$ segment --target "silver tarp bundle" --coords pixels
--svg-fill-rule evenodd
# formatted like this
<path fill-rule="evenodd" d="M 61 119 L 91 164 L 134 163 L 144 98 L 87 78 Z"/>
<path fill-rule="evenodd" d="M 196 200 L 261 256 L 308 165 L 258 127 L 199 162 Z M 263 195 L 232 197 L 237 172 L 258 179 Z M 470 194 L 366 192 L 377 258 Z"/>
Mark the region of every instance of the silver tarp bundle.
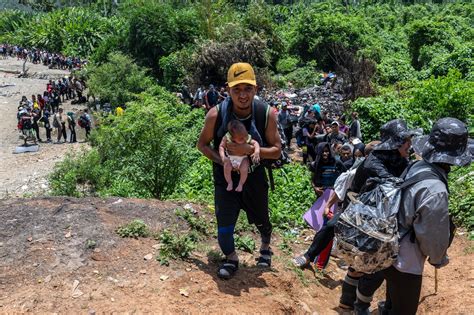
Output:
<path fill-rule="evenodd" d="M 403 180 L 398 178 L 381 180 L 374 179 L 375 188 L 358 196 L 357 198 L 352 198 L 350 203 L 341 215 L 338 222 L 335 227 L 335 233 L 338 241 L 337 245 L 341 255 L 349 265 L 359 272 L 372 273 L 386 268 L 393 264 L 398 254 L 399 243 L 398 238 L 397 215 L 401 200 L 401 191 L 400 186 Z"/>

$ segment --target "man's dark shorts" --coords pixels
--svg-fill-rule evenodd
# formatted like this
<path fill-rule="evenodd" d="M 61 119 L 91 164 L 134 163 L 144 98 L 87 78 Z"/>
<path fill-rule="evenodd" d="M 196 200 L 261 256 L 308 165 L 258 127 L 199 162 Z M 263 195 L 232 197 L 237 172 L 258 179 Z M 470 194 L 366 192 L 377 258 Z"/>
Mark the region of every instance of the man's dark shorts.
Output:
<path fill-rule="evenodd" d="M 257 167 L 254 172 L 249 174 L 241 193 L 226 190 L 227 186 L 224 176 L 223 166 L 214 164 L 213 169 L 213 173 L 215 188 L 215 208 L 218 227 L 227 227 L 236 225 L 240 209 L 243 209 L 247 214 L 249 223 L 259 225 L 263 225 L 271 230 L 271 225 L 269 220 L 268 205 L 268 185 L 267 178 L 264 167 Z M 240 176 L 237 172 L 232 172 L 232 177 L 234 185 L 234 190 L 238 184 Z"/>

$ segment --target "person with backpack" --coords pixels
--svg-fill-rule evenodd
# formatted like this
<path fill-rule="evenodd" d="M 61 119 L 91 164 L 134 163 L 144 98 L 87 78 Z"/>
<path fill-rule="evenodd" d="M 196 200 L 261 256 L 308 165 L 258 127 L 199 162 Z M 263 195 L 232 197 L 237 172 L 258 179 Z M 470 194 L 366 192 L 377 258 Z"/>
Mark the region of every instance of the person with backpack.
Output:
<path fill-rule="evenodd" d="M 52 128 L 51 127 L 49 119 L 50 115 L 50 112 L 47 107 L 42 111 L 42 116 L 40 120 L 43 122 L 46 134 L 47 142 L 50 143 L 52 142 L 51 135 Z"/>
<path fill-rule="evenodd" d="M 70 143 L 74 143 L 77 142 L 76 132 L 75 128 L 76 124 L 75 116 L 73 112 L 68 112 L 67 114 L 68 128 L 70 132 Z"/>
<path fill-rule="evenodd" d="M 38 142 L 43 142 L 40 136 L 39 129 L 39 124 L 38 124 L 42 115 L 41 112 L 41 110 L 38 104 L 36 102 L 35 105 L 31 113 L 33 121 L 32 126 L 33 129 Z"/>
<path fill-rule="evenodd" d="M 78 122 L 80 127 L 85 129 L 86 133 L 86 139 L 88 139 L 90 135 L 91 128 L 92 122 L 90 115 L 88 113 L 88 109 L 86 108 L 80 116 L 79 118 L 79 122 Z"/>
<path fill-rule="evenodd" d="M 411 166 L 406 175 L 406 181 L 424 172 L 433 173 L 433 177 L 425 177 L 402 192 L 401 205 L 398 214 L 398 225 L 400 235 L 408 235 L 401 239 L 399 251 L 396 261 L 392 266 L 383 271 L 383 275 L 387 282 L 386 303 L 379 303 L 379 314 L 398 314 L 409 315 L 416 314 L 419 302 L 425 259 L 436 268 L 440 268 L 448 264 L 447 250 L 454 236 L 454 226 L 450 220 L 448 209 L 448 200 L 449 194 L 447 176 L 450 171 L 451 166 L 467 166 L 473 161 L 468 148 L 468 129 L 464 123 L 454 118 L 442 118 L 433 125 L 429 136 L 425 136 L 414 142 L 414 151 L 423 158 Z"/>
<path fill-rule="evenodd" d="M 413 136 L 417 135 L 417 131 L 408 129 L 406 122 L 401 119 L 396 119 L 388 122 L 381 127 L 380 131 L 381 143 L 376 146 L 373 151 L 357 169 L 351 186 L 350 191 L 357 194 L 371 189 L 369 183 L 374 181 L 368 181 L 369 178 L 377 178 L 383 180 L 401 176 L 408 165 L 411 145 Z M 350 309 L 355 308 L 356 314 L 367 314 L 374 292 L 380 287 L 383 282 L 383 274 L 380 272 L 369 274 L 365 274 L 350 267 L 343 283 L 339 307 L 346 309 Z M 335 217 L 337 223 L 339 218 Z"/>
<path fill-rule="evenodd" d="M 53 127 L 57 129 L 57 144 L 61 143 L 61 138 L 63 137 L 64 138 L 64 142 L 67 142 L 66 125 L 65 127 L 66 122 L 63 115 L 63 109 L 59 108 L 57 112 L 54 114 L 53 119 Z"/>
<path fill-rule="evenodd" d="M 272 227 L 269 217 L 267 176 L 263 164 L 266 160 L 274 160 L 279 159 L 282 153 L 280 137 L 277 128 L 276 116 L 270 111 L 270 107 L 261 101 L 254 98 L 257 92 L 256 76 L 252 67 L 249 63 L 235 63 L 228 70 L 227 79 L 229 95 L 219 106 L 211 108 L 206 117 L 197 145 L 198 149 L 209 159 L 213 161 L 214 195 L 216 211 L 218 243 L 225 257 L 224 262 L 218 267 L 217 274 L 220 279 L 231 279 L 239 268 L 239 258 L 235 250 L 234 237 L 234 230 L 241 208 L 246 212 L 249 222 L 255 224 L 261 235 L 260 257 L 257 262 L 258 267 L 270 267 L 272 252 L 270 246 Z M 223 168 L 224 163 L 218 152 L 218 147 L 226 133 L 228 124 L 232 120 L 238 120 L 243 123 L 248 132 L 260 145 L 260 157 L 263 161 L 258 165 L 252 164 L 242 192 L 228 191 Z M 254 147 L 250 144 L 227 143 L 227 149 L 229 154 L 238 156 L 254 154 Z M 235 172 L 231 175 L 235 187 L 239 181 L 239 176 Z"/>

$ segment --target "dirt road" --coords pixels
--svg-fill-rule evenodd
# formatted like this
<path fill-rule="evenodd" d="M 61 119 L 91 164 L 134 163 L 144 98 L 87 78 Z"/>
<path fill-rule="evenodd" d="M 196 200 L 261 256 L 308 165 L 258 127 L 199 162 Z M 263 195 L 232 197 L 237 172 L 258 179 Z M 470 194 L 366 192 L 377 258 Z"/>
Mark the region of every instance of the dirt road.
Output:
<path fill-rule="evenodd" d="M 202 314 L 350 314 L 337 308 L 344 271 L 338 267 L 340 261 L 333 257 L 325 273 L 315 273 L 311 270 L 299 271 L 291 267 L 289 248 L 296 253 L 307 247 L 306 236 L 312 235 L 309 231 L 287 246 L 282 246 L 282 240 L 276 235 L 273 244 L 274 256 L 271 270 L 262 270 L 255 266 L 256 252 L 251 254 L 240 251 L 241 265 L 236 277 L 227 281 L 217 279 L 216 272 L 218 262 L 213 253 L 218 252 L 217 241 L 213 235 L 200 241 L 190 258 L 184 261 L 171 261 L 170 266 L 162 266 L 155 259 L 160 246 L 154 238 L 126 239 L 120 238 L 115 231 L 117 227 L 136 218 L 142 219 L 152 230 L 158 232 L 166 228 L 181 234 L 189 230 L 189 225 L 175 214 L 175 209 L 182 208 L 183 204 L 146 200 L 110 198 L 106 199 L 92 198 L 31 198 L 0 201 L 0 263 L 0 313 L 22 313 L 26 312 L 68 314 L 119 313 Z M 449 251 L 451 263 L 439 271 L 439 292 L 434 294 L 434 268 L 426 264 L 419 314 L 474 314 L 474 288 L 473 243 L 458 235 Z M 197 216 L 212 220 L 213 216 L 207 208 L 196 206 Z M 384 299 L 384 287 L 377 292 L 372 307 L 372 314 L 376 314 L 376 301 Z"/>
<path fill-rule="evenodd" d="M 39 151 L 34 153 L 12 154 L 16 147 L 22 144 L 17 127 L 16 113 L 21 96 L 26 95 L 30 100 L 32 94 L 42 94 L 49 79 L 56 79 L 69 73 L 62 70 L 49 69 L 42 65 L 27 63 L 29 78 L 20 78 L 13 72 L 22 70 L 23 62 L 12 58 L 5 60 L 0 60 L 0 180 L 0 198 L 16 197 L 38 195 L 48 190 L 48 185 L 46 177 L 56 162 L 64 158 L 65 154 L 79 149 L 83 144 L 79 143 L 73 144 L 53 144 L 41 143 Z M 68 102 L 62 105 L 66 111 L 76 111 L 83 106 L 71 106 Z M 78 137 L 80 142 L 84 140 L 84 132 L 78 127 Z M 46 139 L 44 128 L 40 128 L 41 139 Z"/>

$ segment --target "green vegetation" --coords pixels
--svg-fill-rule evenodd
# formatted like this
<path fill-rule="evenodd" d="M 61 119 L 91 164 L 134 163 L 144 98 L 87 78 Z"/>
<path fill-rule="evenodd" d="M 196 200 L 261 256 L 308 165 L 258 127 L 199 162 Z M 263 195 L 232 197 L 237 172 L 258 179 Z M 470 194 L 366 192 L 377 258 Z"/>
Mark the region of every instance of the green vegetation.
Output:
<path fill-rule="evenodd" d="M 237 249 L 250 253 L 253 253 L 256 247 L 255 242 L 253 238 L 247 235 L 242 236 L 236 235 L 235 238 L 235 245 Z"/>
<path fill-rule="evenodd" d="M 380 126 L 388 120 L 401 117 L 411 126 L 428 130 L 434 121 L 443 116 L 457 117 L 473 126 L 474 110 L 473 1 L 415 1 L 323 1 L 279 1 L 277 5 L 270 1 L 161 1 L 125 0 L 116 5 L 108 1 L 25 1 L 20 2 L 34 11 L 4 10 L 0 11 L 0 42 L 36 47 L 87 58 L 91 61 L 82 74 L 86 77 L 90 93 L 114 106 L 126 104 L 128 109 L 123 117 L 102 117 L 92 137 L 92 149 L 67 158 L 57 165 L 51 177 L 52 194 L 82 196 L 87 195 L 182 199 L 208 203 L 213 195 L 211 164 L 196 151 L 195 144 L 203 121 L 201 113 L 182 104 L 172 95 L 185 84 L 191 88 L 212 83 L 221 85 L 225 82 L 228 66 L 235 61 L 248 61 L 255 66 L 260 85 L 285 87 L 290 83 L 297 88 L 318 84 L 320 72 L 332 70 L 343 79 L 343 88 L 349 99 L 346 110 L 359 112 L 366 142 L 377 137 Z M 276 191 L 270 194 L 271 219 L 277 228 L 286 229 L 303 225 L 301 215 L 314 200 L 307 171 L 297 164 L 275 171 Z M 462 171 L 455 170 L 451 179 L 454 195 L 452 211 L 462 224 L 472 230 L 472 201 L 465 192 L 471 187 L 460 187 L 455 180 Z"/>
<path fill-rule="evenodd" d="M 142 220 L 136 219 L 129 223 L 119 227 L 116 231 L 118 235 L 124 238 L 126 237 L 131 238 L 148 237 L 150 234 L 149 228 L 147 226 Z"/>
<path fill-rule="evenodd" d="M 183 218 L 189 225 L 191 229 L 203 235 L 208 236 L 210 233 L 210 227 L 205 217 L 199 216 L 193 213 L 189 210 L 183 209 L 185 210 L 176 210 L 176 215 L 179 217 Z"/>
<path fill-rule="evenodd" d="M 449 198 L 450 213 L 455 216 L 457 224 L 465 226 L 470 232 L 470 238 L 474 240 L 474 164 L 471 164 L 470 167 L 458 168 L 454 169 L 450 174 L 450 200 Z"/>
<path fill-rule="evenodd" d="M 177 235 L 170 231 L 165 229 L 162 233 L 160 233 L 157 239 L 161 242 L 162 246 L 158 255 L 157 260 L 163 265 L 168 265 L 170 259 L 184 259 L 189 257 L 192 252 L 196 247 L 196 243 L 198 239 L 196 232 L 190 232 L 185 234 Z"/>

